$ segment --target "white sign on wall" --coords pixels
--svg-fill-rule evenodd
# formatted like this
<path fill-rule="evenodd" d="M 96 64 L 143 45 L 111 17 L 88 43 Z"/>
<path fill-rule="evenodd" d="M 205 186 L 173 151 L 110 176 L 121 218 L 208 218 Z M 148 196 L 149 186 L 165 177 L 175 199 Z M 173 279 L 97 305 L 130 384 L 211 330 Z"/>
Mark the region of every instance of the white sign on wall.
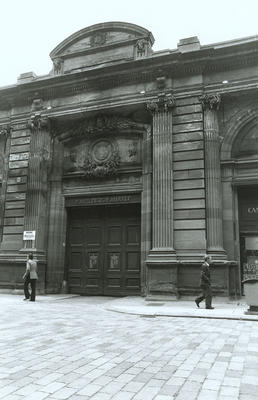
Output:
<path fill-rule="evenodd" d="M 23 234 L 23 240 L 35 240 L 35 236 L 36 232 L 35 230 L 31 231 L 24 231 Z"/>

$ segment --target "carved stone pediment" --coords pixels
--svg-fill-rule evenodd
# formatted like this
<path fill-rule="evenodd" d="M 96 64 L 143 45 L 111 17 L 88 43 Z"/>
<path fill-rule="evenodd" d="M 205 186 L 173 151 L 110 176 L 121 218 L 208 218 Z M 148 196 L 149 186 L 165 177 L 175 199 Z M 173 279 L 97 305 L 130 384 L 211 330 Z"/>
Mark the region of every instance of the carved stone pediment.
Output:
<path fill-rule="evenodd" d="M 126 60 L 135 58 L 135 48 L 136 50 L 136 58 L 146 56 L 152 52 L 151 48 L 154 42 L 153 34 L 144 28 L 134 24 L 119 22 L 106 22 L 108 23 L 97 24 L 86 28 L 74 33 L 58 45 L 50 54 L 50 56 L 54 63 L 55 73 L 72 73 L 77 70 L 81 70 L 107 63 L 120 62 L 124 59 Z M 62 65 L 56 69 L 55 60 L 62 60 Z"/>
<path fill-rule="evenodd" d="M 144 124 L 137 123 L 130 119 L 115 115 L 110 115 L 100 114 L 94 117 L 86 119 L 75 124 L 62 126 L 56 128 L 55 133 L 59 140 L 60 141 L 66 143 L 70 141 L 85 139 L 91 137 L 96 136 L 109 135 L 119 133 L 119 134 L 134 133 L 142 133 L 146 128 Z"/>

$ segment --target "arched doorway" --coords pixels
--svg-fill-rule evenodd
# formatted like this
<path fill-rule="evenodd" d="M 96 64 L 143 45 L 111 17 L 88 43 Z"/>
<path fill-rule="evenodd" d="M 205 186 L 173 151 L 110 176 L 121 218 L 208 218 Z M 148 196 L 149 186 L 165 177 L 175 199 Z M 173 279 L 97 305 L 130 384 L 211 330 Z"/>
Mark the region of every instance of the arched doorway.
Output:
<path fill-rule="evenodd" d="M 221 150 L 222 166 L 222 174 L 224 217 L 224 232 L 229 252 L 238 262 L 239 268 L 238 272 L 239 286 L 240 293 L 243 293 L 243 285 L 240 283 L 245 279 L 251 277 L 258 276 L 258 123 L 257 112 L 253 111 L 249 111 L 242 114 L 232 126 L 225 137 Z"/>

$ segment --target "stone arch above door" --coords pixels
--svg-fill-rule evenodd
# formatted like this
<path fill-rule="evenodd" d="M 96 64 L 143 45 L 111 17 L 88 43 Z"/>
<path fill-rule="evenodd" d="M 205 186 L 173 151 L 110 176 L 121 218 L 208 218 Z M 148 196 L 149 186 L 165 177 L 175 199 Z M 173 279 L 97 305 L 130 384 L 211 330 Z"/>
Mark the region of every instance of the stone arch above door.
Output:
<path fill-rule="evenodd" d="M 251 132 L 257 127 L 257 133 L 258 131 L 258 109 L 254 109 L 252 110 L 245 110 L 238 114 L 237 118 L 234 119 L 231 126 L 227 132 L 221 146 L 221 162 L 231 160 L 237 155 L 236 148 L 237 144 L 240 144 L 241 140 L 242 140 Z"/>

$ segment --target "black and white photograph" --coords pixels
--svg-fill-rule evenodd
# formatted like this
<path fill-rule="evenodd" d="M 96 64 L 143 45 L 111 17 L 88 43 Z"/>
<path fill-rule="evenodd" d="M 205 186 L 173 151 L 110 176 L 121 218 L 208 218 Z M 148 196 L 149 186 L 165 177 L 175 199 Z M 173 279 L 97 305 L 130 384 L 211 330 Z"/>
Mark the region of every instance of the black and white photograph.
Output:
<path fill-rule="evenodd" d="M 159 0 L 126 1 L 116 0 L 0 0 L 0 308 L 0 400 L 258 400 L 258 1 Z"/>

